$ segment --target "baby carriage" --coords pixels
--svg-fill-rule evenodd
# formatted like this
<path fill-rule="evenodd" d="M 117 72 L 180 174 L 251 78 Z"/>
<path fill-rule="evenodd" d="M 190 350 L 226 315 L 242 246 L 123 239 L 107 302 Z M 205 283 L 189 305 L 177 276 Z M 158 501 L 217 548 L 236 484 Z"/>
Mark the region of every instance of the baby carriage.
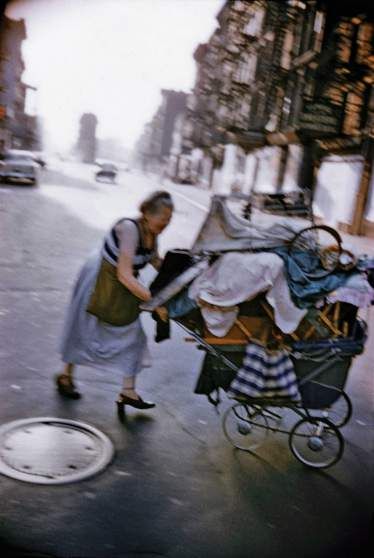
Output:
<path fill-rule="evenodd" d="M 338 301 L 326 302 L 326 293 L 335 279 L 343 279 L 342 274 L 354 273 L 353 266 L 347 266 L 342 273 L 341 258 L 343 251 L 339 234 L 328 227 L 312 225 L 302 220 L 293 222 L 281 220 L 268 226 L 257 226 L 233 215 L 228 208 L 225 198 L 214 197 L 210 211 L 191 250 L 179 253 L 181 264 L 174 267 L 174 274 L 165 285 L 156 277 L 153 299 L 141 307 L 145 310 L 153 311 L 161 306 L 168 307 L 170 317 L 188 333 L 188 340 L 194 341 L 205 353 L 202 369 L 194 392 L 207 395 L 212 404 L 219 404 L 219 389 L 225 390 L 234 403 L 225 411 L 222 420 L 223 432 L 233 447 L 253 453 L 266 440 L 269 433 L 276 432 L 287 434 L 290 448 L 295 457 L 306 466 L 322 469 L 334 465 L 343 456 L 344 440 L 340 429 L 351 419 L 352 403 L 345 389 L 352 358 L 363 352 L 367 334 L 365 322 L 357 317 L 357 307 Z M 257 294 L 239 305 L 232 326 L 225 335 L 213 335 L 204 321 L 200 306 L 190 307 L 186 293 L 192 284 L 227 252 L 261 254 L 275 251 L 282 256 L 288 271 L 300 273 L 314 286 L 313 312 L 304 314 L 297 327 L 284 334 L 275 323 L 277 309 L 270 305 L 261 286 Z M 270 389 L 259 390 L 259 362 L 269 372 L 269 367 L 284 376 L 283 360 L 292 370 L 295 393 L 285 392 L 283 384 L 274 386 L 274 375 L 270 377 Z M 178 312 L 180 306 L 184 306 L 184 313 Z"/>
<path fill-rule="evenodd" d="M 352 402 L 344 390 L 352 360 L 357 355 L 362 353 L 367 336 L 365 323 L 358 319 L 353 326 L 352 336 L 343 338 L 331 339 L 318 342 L 296 342 L 287 350 L 293 363 L 301 399 L 297 401 L 274 395 L 270 397 L 252 397 L 245 394 L 245 389 L 234 396 L 235 403 L 227 409 L 223 416 L 222 423 L 224 434 L 234 447 L 249 452 L 255 452 L 266 440 L 269 432 L 287 433 L 290 450 L 299 461 L 312 468 L 326 468 L 335 464 L 342 457 L 344 449 L 344 438 L 339 430 L 350 421 L 352 413 Z M 202 370 L 195 392 L 207 395 L 213 404 L 219 404 L 218 390 L 221 388 L 227 391 L 240 370 L 246 357 L 243 345 L 239 345 L 237 340 L 226 339 L 228 346 L 212 345 L 193 331 L 181 324 L 206 352 Z M 211 393 L 217 392 L 217 399 L 213 399 Z M 298 421 L 292 421 L 295 415 Z"/>

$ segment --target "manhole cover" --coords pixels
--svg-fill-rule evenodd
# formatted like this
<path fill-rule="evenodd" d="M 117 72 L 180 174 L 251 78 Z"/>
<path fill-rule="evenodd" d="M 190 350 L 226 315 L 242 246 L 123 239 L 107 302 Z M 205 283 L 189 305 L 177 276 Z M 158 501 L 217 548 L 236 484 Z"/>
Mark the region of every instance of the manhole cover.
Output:
<path fill-rule="evenodd" d="M 79 481 L 98 473 L 106 467 L 113 457 L 114 449 L 112 444 L 108 437 L 95 428 L 87 424 L 76 421 L 47 417 L 19 420 L 0 426 L 0 473 L 21 481 L 40 484 L 62 484 Z"/>

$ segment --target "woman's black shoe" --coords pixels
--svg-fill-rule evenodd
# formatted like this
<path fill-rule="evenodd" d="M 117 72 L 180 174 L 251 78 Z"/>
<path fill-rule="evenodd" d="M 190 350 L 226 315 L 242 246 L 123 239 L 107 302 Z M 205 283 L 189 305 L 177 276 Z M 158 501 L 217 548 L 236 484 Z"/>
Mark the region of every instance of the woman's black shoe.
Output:
<path fill-rule="evenodd" d="M 75 388 L 74 384 L 71 379 L 67 374 L 62 373 L 62 374 L 57 375 L 55 379 L 58 392 L 63 396 L 72 399 L 79 399 L 81 396 L 80 392 Z"/>
<path fill-rule="evenodd" d="M 119 397 L 116 402 L 119 411 L 122 411 L 125 405 L 128 405 L 138 409 L 147 410 L 155 407 L 155 403 L 142 400 L 140 397 L 137 399 L 131 398 L 123 394 L 120 394 Z"/>

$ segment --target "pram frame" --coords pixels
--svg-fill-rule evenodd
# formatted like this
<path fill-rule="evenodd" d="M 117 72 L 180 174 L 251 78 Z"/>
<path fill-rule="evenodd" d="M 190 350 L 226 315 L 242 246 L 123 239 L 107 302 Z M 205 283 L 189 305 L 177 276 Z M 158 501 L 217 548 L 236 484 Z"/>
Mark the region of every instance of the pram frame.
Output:
<path fill-rule="evenodd" d="M 269 432 L 279 433 L 288 435 L 288 442 L 290 450 L 297 459 L 306 466 L 316 469 L 325 469 L 337 463 L 341 458 L 344 452 L 344 439 L 339 429 L 349 422 L 352 414 L 352 402 L 344 390 L 332 385 L 316 381 L 322 374 L 345 357 L 351 357 L 356 355 L 333 346 L 329 351 L 327 358 L 316 368 L 298 380 L 299 388 L 311 382 L 337 392 L 337 397 L 330 406 L 310 409 L 304 406 L 302 402 L 295 402 L 282 398 L 254 398 L 243 396 L 233 398 L 235 403 L 227 409 L 222 418 L 222 426 L 225 436 L 235 448 L 252 453 L 263 443 L 256 442 L 248 447 L 244 447 L 236 442 L 229 434 L 226 423 L 229 419 L 231 413 L 236 414 L 235 408 L 242 406 L 249 417 L 247 420 L 237 416 L 243 421 L 263 430 L 263 442 Z M 204 350 L 220 360 L 225 366 L 237 373 L 240 368 L 216 347 L 205 341 L 203 337 L 188 327 L 180 320 L 173 320 L 198 343 L 198 347 Z M 296 445 L 299 437 L 308 438 L 309 447 L 316 457 L 319 451 L 323 451 L 323 445 L 326 437 L 335 439 L 336 447 L 331 455 L 325 458 L 312 460 L 303 455 Z M 300 419 L 289 429 L 280 428 L 281 416 L 273 409 L 284 408 L 293 411 Z M 344 402 L 343 414 L 336 417 L 331 413 L 333 405 L 339 400 Z M 309 436 L 298 432 L 309 425 L 311 432 Z M 299 350 L 293 351 L 289 353 L 296 357 L 303 355 Z M 278 422 L 277 426 L 270 425 L 268 420 L 274 420 Z M 312 411 L 322 413 L 316 416 Z M 258 424 L 260 417 L 263 424 Z"/>

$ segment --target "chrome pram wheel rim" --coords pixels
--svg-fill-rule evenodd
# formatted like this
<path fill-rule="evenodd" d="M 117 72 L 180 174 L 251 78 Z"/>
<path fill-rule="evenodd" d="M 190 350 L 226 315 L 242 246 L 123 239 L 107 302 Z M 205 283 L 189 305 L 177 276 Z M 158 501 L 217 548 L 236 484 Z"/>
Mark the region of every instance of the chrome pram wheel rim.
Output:
<path fill-rule="evenodd" d="M 342 456 L 344 449 L 344 440 L 340 432 L 336 426 L 328 420 L 323 418 L 313 418 L 311 417 L 302 419 L 295 424 L 289 435 L 289 445 L 293 454 L 300 462 L 309 467 L 313 468 L 324 469 L 330 467 L 339 461 Z"/>
<path fill-rule="evenodd" d="M 224 433 L 229 442 L 236 448 L 244 451 L 253 452 L 263 444 L 269 432 L 269 426 L 268 421 L 262 410 L 258 407 L 242 403 L 236 403 L 226 411 L 223 417 L 222 424 Z"/>

